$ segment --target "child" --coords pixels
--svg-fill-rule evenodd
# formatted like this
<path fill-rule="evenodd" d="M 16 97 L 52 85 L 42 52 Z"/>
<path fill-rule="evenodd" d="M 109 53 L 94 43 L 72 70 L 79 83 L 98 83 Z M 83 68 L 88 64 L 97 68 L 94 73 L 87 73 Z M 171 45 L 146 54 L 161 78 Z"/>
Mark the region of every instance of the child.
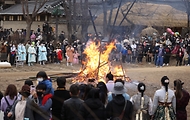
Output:
<path fill-rule="evenodd" d="M 62 50 L 58 48 L 56 49 L 57 59 L 57 63 L 60 64 L 62 59 Z"/>
<path fill-rule="evenodd" d="M 79 64 L 79 59 L 78 58 L 80 54 L 79 54 L 77 50 L 75 50 L 73 56 L 73 63 L 75 64 Z"/>

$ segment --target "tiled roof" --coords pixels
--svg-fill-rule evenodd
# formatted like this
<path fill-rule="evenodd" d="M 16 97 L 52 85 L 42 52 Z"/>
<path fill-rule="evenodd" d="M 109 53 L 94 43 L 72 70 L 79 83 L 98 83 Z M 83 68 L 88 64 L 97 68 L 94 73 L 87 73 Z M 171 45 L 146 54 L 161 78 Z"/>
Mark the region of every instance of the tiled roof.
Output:
<path fill-rule="evenodd" d="M 22 8 L 22 4 L 16 4 L 0 12 L 0 15 L 22 15 L 23 13 Z M 60 0 L 56 0 L 54 1 L 50 1 L 46 2 L 42 8 L 38 11 L 38 13 L 47 12 L 47 9 L 45 9 L 49 6 L 55 7 L 53 6 L 56 4 L 58 4 L 62 1 Z M 29 14 L 32 14 L 35 4 L 35 2 L 33 1 L 29 1 L 28 4 L 29 10 Z"/>

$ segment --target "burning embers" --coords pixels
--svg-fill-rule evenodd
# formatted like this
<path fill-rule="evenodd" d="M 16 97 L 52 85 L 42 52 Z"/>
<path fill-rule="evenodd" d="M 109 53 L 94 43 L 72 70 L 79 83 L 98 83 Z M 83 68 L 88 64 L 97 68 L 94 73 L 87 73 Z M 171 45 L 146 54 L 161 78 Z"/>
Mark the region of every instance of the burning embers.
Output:
<path fill-rule="evenodd" d="M 125 74 L 121 66 L 117 66 L 115 67 L 111 66 L 111 64 L 109 60 L 109 56 L 112 50 L 115 49 L 115 44 L 116 43 L 112 42 L 109 44 L 105 45 L 101 45 L 100 42 L 98 43 L 91 41 L 87 43 L 86 48 L 84 51 L 84 54 L 86 54 L 86 58 L 84 62 L 83 60 L 83 66 L 80 71 L 77 77 L 74 78 L 73 82 L 84 82 L 88 80 L 93 78 L 99 81 L 104 81 L 105 79 L 106 74 L 110 72 L 111 71 L 114 76 L 119 77 L 125 78 Z"/>

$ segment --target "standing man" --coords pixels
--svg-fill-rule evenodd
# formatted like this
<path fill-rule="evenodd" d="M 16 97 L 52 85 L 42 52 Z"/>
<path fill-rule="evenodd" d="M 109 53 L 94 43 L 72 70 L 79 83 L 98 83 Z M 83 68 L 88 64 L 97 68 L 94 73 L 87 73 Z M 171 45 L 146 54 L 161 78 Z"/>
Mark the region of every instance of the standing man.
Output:
<path fill-rule="evenodd" d="M 163 65 L 163 64 L 164 50 L 162 44 L 160 44 L 160 46 L 158 50 L 157 60 L 156 63 L 156 67 L 160 66 L 161 68 Z"/>
<path fill-rule="evenodd" d="M 65 40 L 65 35 L 64 31 L 61 31 L 61 34 L 59 35 L 59 39 L 61 43 Z"/>
<path fill-rule="evenodd" d="M 71 98 L 65 101 L 64 101 L 62 109 L 61 116 L 63 120 L 84 120 L 80 114 L 79 113 L 79 109 L 81 105 L 83 102 L 83 100 L 82 100 L 78 97 L 79 93 L 79 86 L 77 84 L 73 84 L 72 86 L 71 84 L 70 91 Z"/>
<path fill-rule="evenodd" d="M 58 77 L 56 81 L 57 81 L 57 90 L 54 91 L 54 94 L 52 100 L 53 101 L 52 106 L 52 114 L 53 120 L 61 120 L 61 112 L 63 104 L 64 101 L 70 98 L 70 94 L 68 90 L 67 91 L 65 87 L 66 83 L 66 78 L 62 77 Z"/>

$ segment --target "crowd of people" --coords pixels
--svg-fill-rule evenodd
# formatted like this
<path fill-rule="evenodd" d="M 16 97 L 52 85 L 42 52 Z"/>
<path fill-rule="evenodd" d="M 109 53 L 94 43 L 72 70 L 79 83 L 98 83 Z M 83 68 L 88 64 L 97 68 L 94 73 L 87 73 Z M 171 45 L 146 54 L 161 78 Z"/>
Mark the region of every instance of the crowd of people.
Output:
<path fill-rule="evenodd" d="M 122 79 L 116 79 L 116 81 L 111 73 L 107 73 L 105 82 L 98 82 L 94 79 L 89 79 L 87 83 L 75 83 L 71 84 L 69 90 L 66 90 L 66 78 L 62 77 L 58 77 L 56 81 L 57 83 L 57 88 L 55 91 L 52 86 L 52 81 L 44 71 L 37 72 L 36 78 L 39 83 L 35 86 L 31 80 L 26 80 L 22 86 L 21 91 L 17 92 L 17 87 L 12 84 L 8 85 L 6 90 L 4 94 L 1 93 L 1 101 L 0 110 L 4 112 L 4 116 L 0 119 L 9 120 L 75 120 L 140 120 L 187 120 L 187 114 L 186 107 L 188 104 L 190 97 L 189 93 L 183 89 L 183 82 L 178 79 L 173 82 L 175 91 L 171 90 L 168 86 L 170 82 L 169 78 L 167 76 L 163 76 L 160 81 L 162 85 L 160 89 L 156 90 L 153 99 L 149 96 L 144 93 L 146 89 L 146 85 L 142 82 L 138 83 L 137 87 L 138 93 L 134 95 L 130 96 L 127 93 L 125 83 Z"/>
<path fill-rule="evenodd" d="M 7 61 L 12 65 L 18 64 L 21 65 L 27 64 L 29 66 L 33 66 L 35 62 L 36 63 L 43 65 L 45 65 L 47 63 L 51 63 L 60 64 L 64 58 L 66 59 L 67 63 L 67 65 L 79 64 L 81 59 L 81 50 L 83 51 L 85 46 L 78 40 L 75 40 L 73 44 L 69 44 L 67 39 L 65 39 L 64 34 L 63 30 L 59 37 L 60 39 L 60 41 L 56 42 L 53 40 L 51 40 L 48 42 L 42 39 L 42 34 L 39 32 L 32 32 L 31 36 L 31 40 L 27 41 L 27 43 L 24 43 L 24 41 L 21 41 L 21 42 L 17 44 L 13 42 L 3 41 L 2 42 L 0 46 L 1 57 L 1 61 Z"/>
<path fill-rule="evenodd" d="M 125 35 L 115 35 L 112 41 L 114 41 L 116 48 L 110 54 L 110 60 L 117 61 L 121 61 L 124 63 L 130 63 L 134 64 L 143 62 L 144 59 L 148 64 L 155 64 L 156 67 L 161 67 L 170 65 L 170 59 L 176 58 L 176 66 L 182 66 L 180 65 L 190 66 L 190 36 L 187 34 L 184 38 L 179 34 L 171 34 L 166 32 L 161 36 L 154 38 L 150 36 L 144 36 L 139 38 L 135 38 Z M 69 43 L 67 38 L 65 37 L 65 33 L 62 31 L 59 36 L 59 41 L 55 42 L 56 41 L 52 39 L 47 41 L 44 40 L 45 35 L 47 37 L 40 29 L 39 25 L 37 30 L 32 32 L 30 38 L 31 40 L 26 43 L 22 42 L 16 44 L 13 42 L 7 42 L 6 40 L 2 42 L 0 53 L 4 53 L 6 60 L 10 62 L 13 66 L 15 63 L 15 61 L 20 61 L 22 65 L 24 62 L 30 66 L 34 63 L 38 63 L 42 65 L 46 63 L 56 63 L 60 64 L 63 59 L 66 59 L 68 65 L 77 64 L 81 62 L 84 58 L 83 52 L 87 44 L 86 40 L 87 41 L 102 41 L 105 39 L 100 35 L 96 36 L 92 34 L 88 34 L 86 38 L 83 42 L 75 37 L 73 39 L 73 43 Z"/>
<path fill-rule="evenodd" d="M 156 67 L 161 67 L 170 65 L 170 59 L 175 57 L 176 59 L 176 66 L 180 66 L 182 65 L 189 66 L 190 64 L 190 38 L 188 34 L 183 38 L 178 34 L 176 35 L 171 34 L 167 33 L 164 33 L 163 36 L 158 37 L 160 38 L 153 39 L 149 36 L 145 36 L 140 39 L 141 40 L 136 40 L 132 38 L 127 37 L 123 38 L 125 40 L 121 41 L 121 42 L 117 40 L 116 44 L 116 48 L 118 48 L 113 52 L 115 53 L 113 56 L 116 61 L 121 59 L 123 63 L 141 63 L 144 58 L 147 63 L 151 64 L 151 63 L 155 64 Z"/>

